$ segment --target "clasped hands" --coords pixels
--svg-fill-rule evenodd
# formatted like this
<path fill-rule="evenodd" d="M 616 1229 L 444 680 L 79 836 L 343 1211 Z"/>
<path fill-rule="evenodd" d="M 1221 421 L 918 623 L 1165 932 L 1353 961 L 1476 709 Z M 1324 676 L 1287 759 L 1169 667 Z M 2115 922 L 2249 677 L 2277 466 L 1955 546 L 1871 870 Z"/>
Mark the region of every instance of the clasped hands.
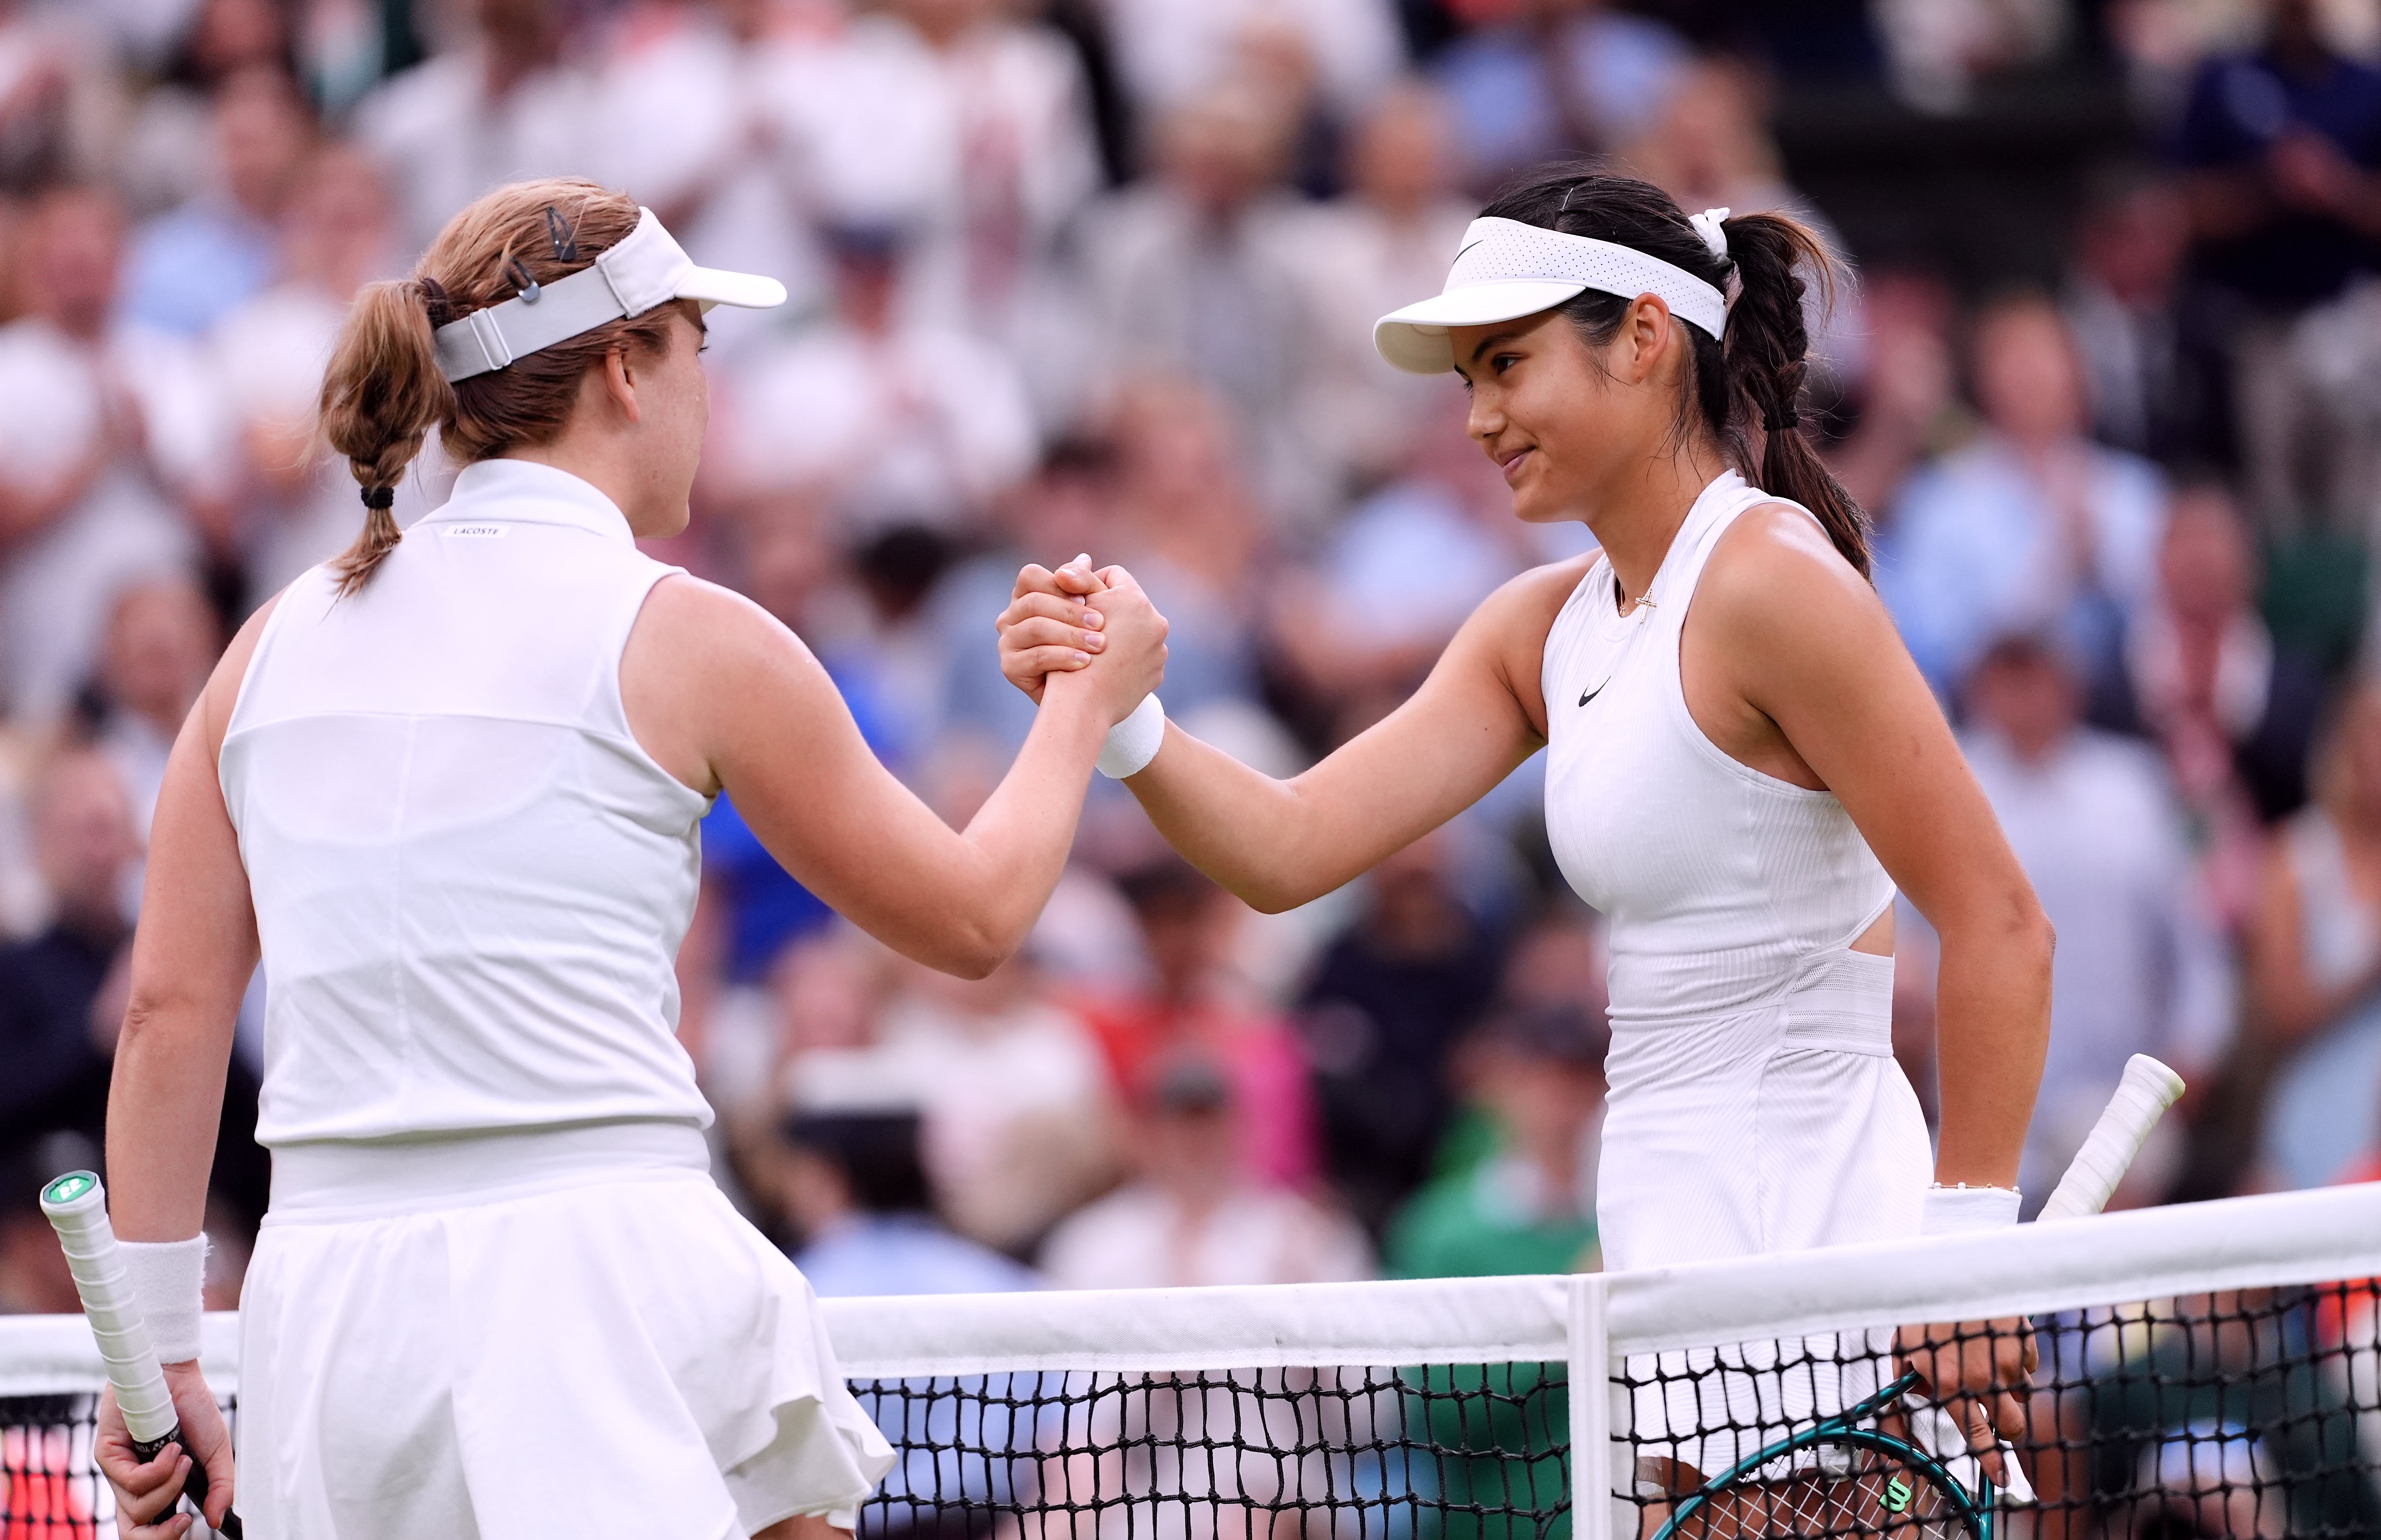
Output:
<path fill-rule="evenodd" d="M 1127 569 L 1119 565 L 1093 569 L 1087 553 L 1054 570 L 1032 563 L 1020 569 L 1010 603 L 997 621 L 1001 667 L 1006 678 L 1039 705 L 1051 687 L 1072 689 L 1075 678 L 1100 690 L 1108 724 L 1120 720 L 1163 682 L 1167 624 Z"/>

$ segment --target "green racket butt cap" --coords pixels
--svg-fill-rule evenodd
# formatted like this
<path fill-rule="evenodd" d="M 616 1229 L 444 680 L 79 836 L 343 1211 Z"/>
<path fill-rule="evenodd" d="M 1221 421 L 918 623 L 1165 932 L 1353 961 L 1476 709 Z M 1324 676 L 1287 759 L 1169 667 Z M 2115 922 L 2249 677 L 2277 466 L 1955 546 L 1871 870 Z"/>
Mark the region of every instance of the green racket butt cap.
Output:
<path fill-rule="evenodd" d="M 60 1175 L 42 1189 L 40 1203 L 46 1213 L 74 1212 L 95 1200 L 101 1191 L 101 1179 L 94 1172 L 80 1170 Z"/>

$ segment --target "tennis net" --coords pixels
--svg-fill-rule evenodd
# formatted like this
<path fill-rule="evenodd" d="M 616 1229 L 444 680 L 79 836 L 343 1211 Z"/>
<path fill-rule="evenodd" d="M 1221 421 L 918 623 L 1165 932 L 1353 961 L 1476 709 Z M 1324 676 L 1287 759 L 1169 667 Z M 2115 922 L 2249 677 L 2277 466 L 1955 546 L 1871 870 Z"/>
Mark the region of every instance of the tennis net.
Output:
<path fill-rule="evenodd" d="M 899 1461 L 861 1519 L 869 1540 L 1714 1540 L 1740 1535 L 1887 1535 L 1900 1540 L 2162 1540 L 2381 1535 L 2381 1184 L 2145 1211 L 2008 1231 L 1622 1274 L 1134 1292 L 826 1301 L 828 1326 L 854 1390 L 895 1444 Z M 0 1319 L 0 1427 L 7 1491 L 0 1540 L 107 1534 L 111 1506 L 88 1461 L 98 1363 L 79 1318 Z M 2008 1448 L 1979 1461 L 1925 1402 L 1897 1391 L 1906 1347 L 2035 1353 L 2031 1395 L 2006 1424 Z M 236 1406 L 230 1322 L 210 1321 L 209 1375 Z"/>

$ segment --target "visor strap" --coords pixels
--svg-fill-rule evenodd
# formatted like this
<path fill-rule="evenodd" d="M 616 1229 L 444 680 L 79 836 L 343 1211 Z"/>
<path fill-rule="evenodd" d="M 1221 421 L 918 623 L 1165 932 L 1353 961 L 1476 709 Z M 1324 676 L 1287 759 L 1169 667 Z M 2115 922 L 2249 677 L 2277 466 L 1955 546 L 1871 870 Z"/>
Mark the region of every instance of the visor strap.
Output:
<path fill-rule="evenodd" d="M 516 360 L 587 332 L 629 313 L 600 259 L 595 264 L 543 286 L 534 302 L 520 295 L 472 312 L 436 330 L 433 341 L 442 373 L 450 383 L 504 368 Z"/>

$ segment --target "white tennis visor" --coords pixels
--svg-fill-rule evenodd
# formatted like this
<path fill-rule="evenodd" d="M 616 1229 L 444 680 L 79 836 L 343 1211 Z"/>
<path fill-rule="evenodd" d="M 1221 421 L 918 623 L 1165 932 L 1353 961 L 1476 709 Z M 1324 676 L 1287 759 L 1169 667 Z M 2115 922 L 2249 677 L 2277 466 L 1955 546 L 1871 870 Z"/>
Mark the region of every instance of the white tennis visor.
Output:
<path fill-rule="evenodd" d="M 1437 375 L 1456 367 L 1448 329 L 1517 319 L 1554 308 L 1589 288 L 1631 299 L 1647 293 L 1659 296 L 1674 314 L 1717 340 L 1724 331 L 1728 303 L 1720 288 L 1667 262 L 1630 247 L 1500 218 L 1482 217 L 1470 224 L 1441 295 L 1396 310 L 1375 323 L 1375 348 L 1387 362 L 1407 373 Z"/>
<path fill-rule="evenodd" d="M 592 265 L 439 327 L 433 335 L 437 360 L 447 381 L 456 382 L 503 368 L 518 358 L 552 346 L 619 318 L 635 316 L 676 299 L 695 299 L 707 311 L 715 304 L 767 309 L 786 302 L 787 289 L 778 280 L 767 276 L 702 267 L 693 263 L 649 209 L 641 209 L 639 221 L 629 235 L 595 257 Z"/>

